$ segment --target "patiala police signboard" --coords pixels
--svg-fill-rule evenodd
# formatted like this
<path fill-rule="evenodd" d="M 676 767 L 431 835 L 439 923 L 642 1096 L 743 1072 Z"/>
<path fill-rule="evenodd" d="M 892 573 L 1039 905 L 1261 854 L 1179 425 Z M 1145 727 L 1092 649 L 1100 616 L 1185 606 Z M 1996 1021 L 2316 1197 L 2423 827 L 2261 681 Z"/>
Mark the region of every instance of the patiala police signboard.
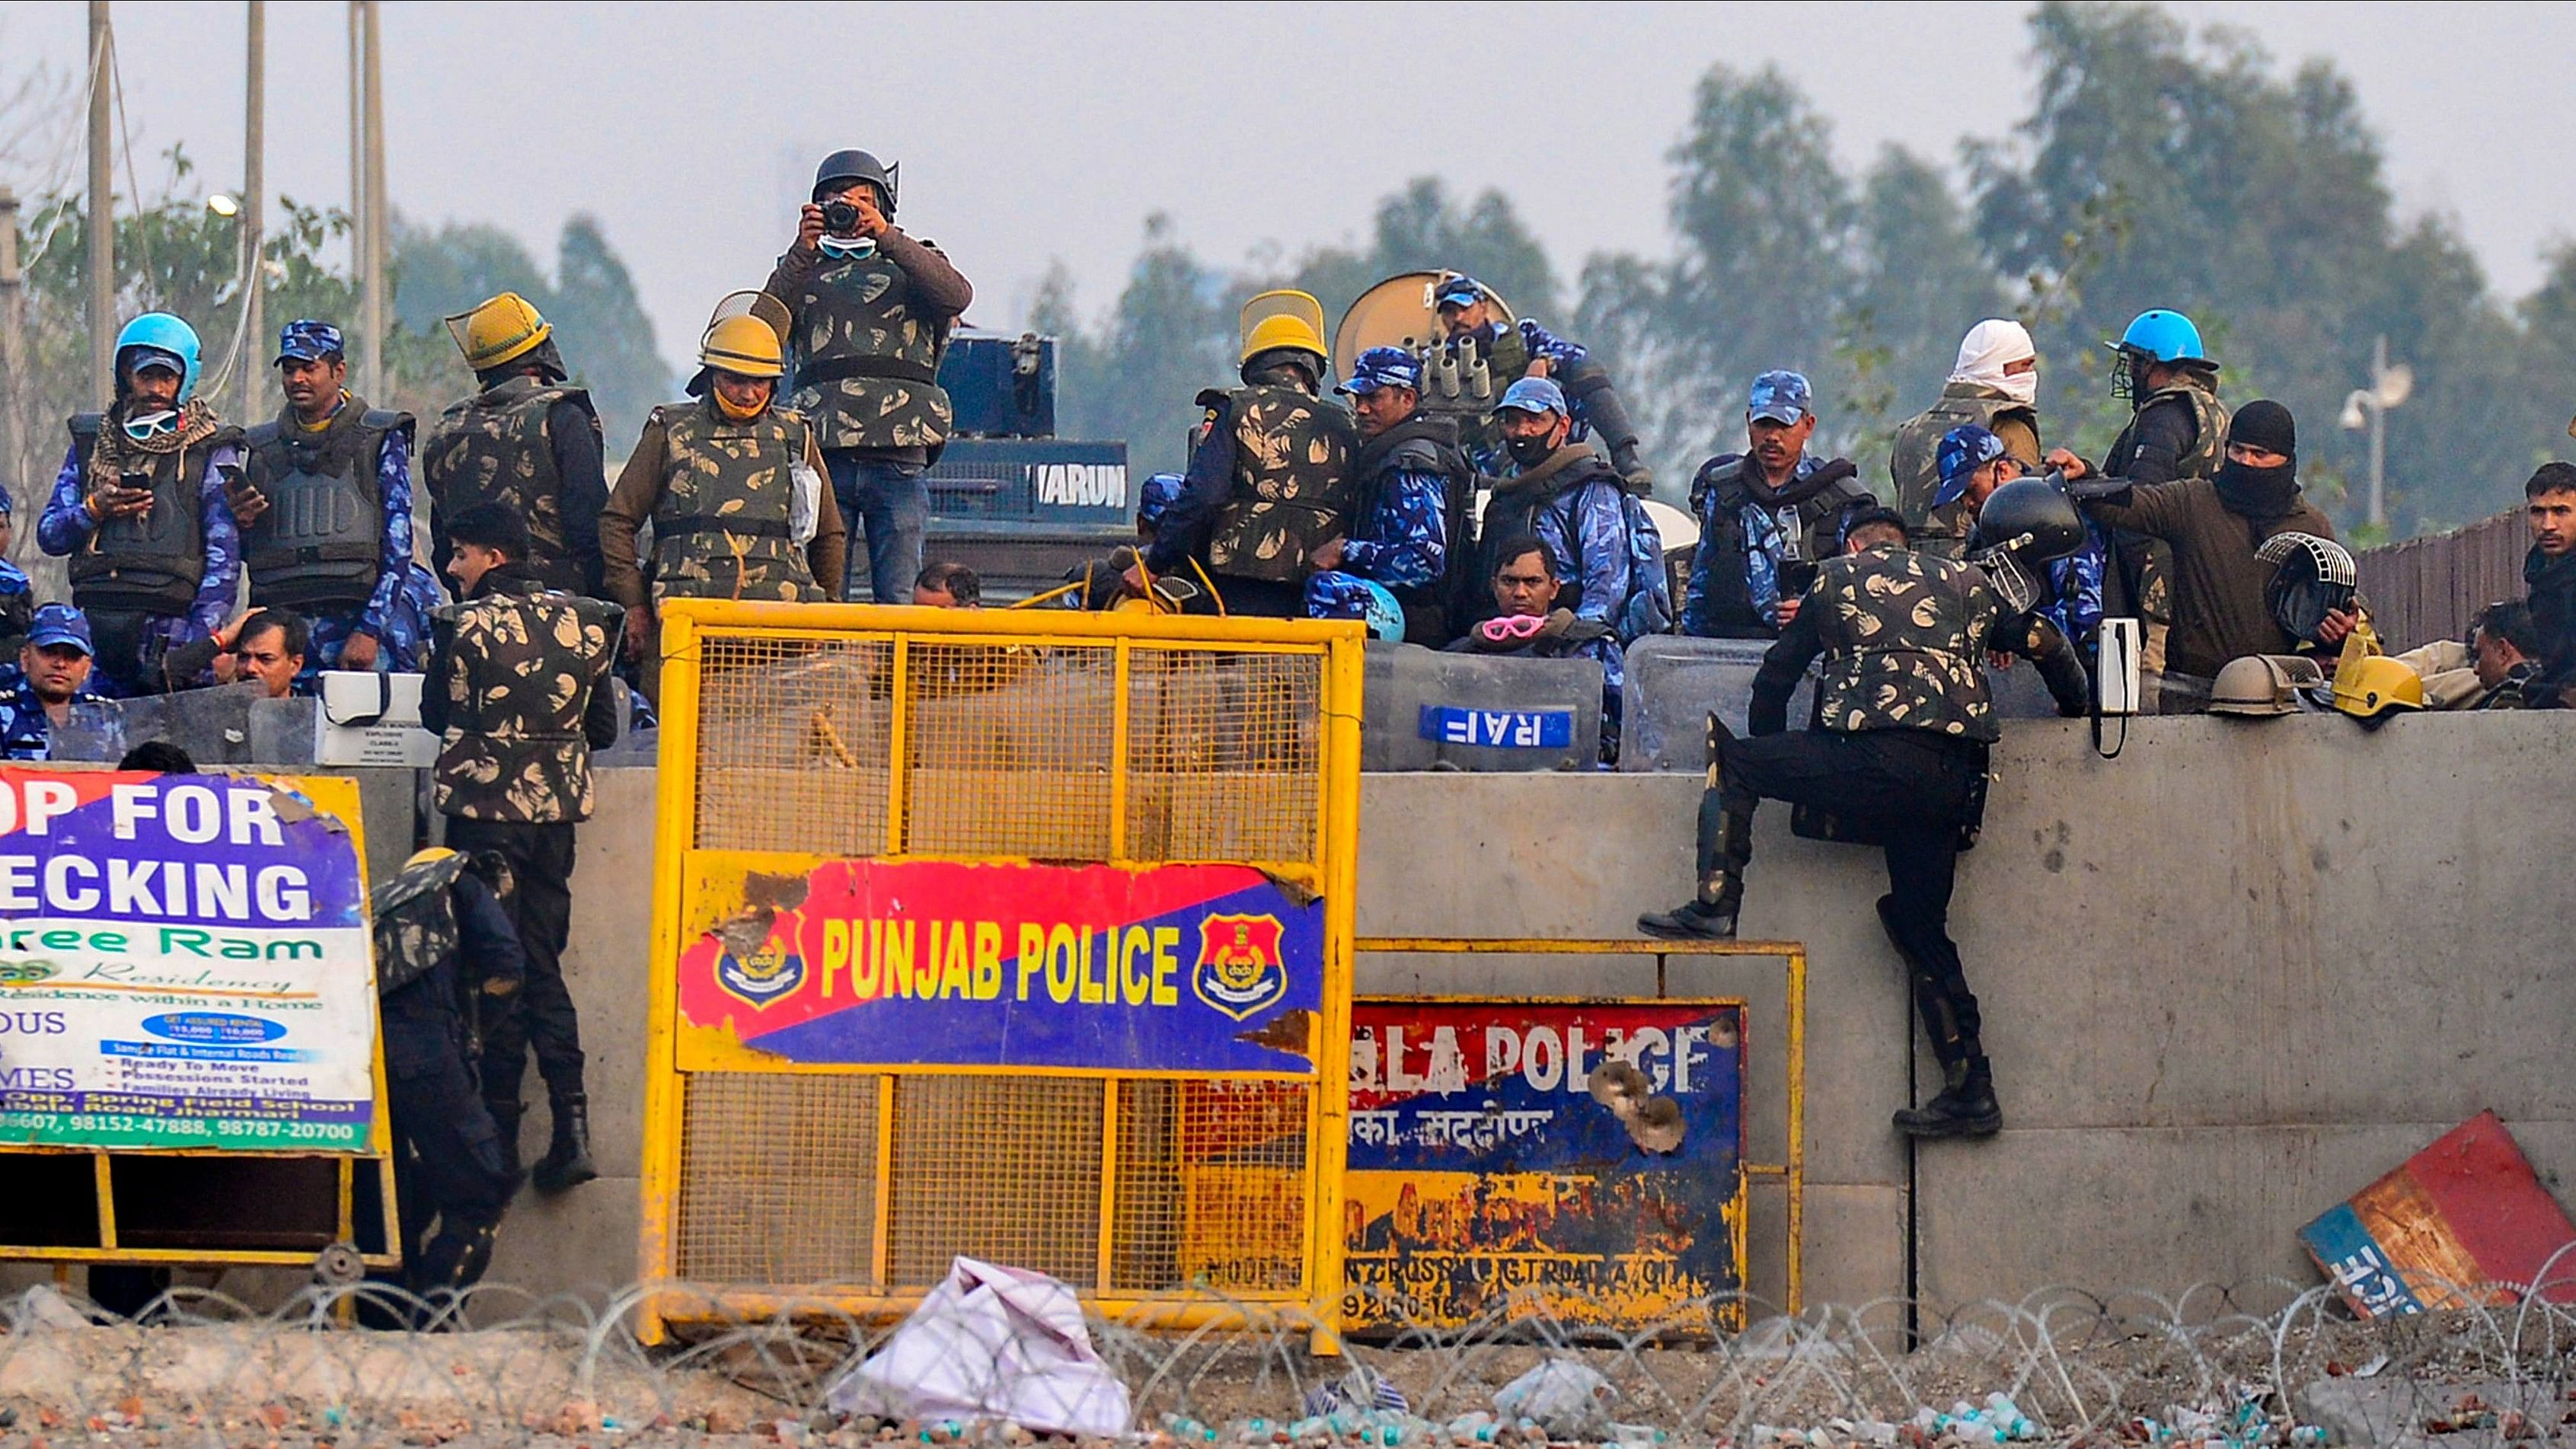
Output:
<path fill-rule="evenodd" d="M 1308 1072 L 1322 980 L 1322 903 L 1299 899 L 1256 868 L 1230 865 L 1125 866 L 926 861 L 830 860 L 731 853 L 692 857 L 685 919 L 700 926 L 678 963 L 682 1069 L 743 1065 L 742 1050 L 793 1062 L 1207 1072 Z"/>
<path fill-rule="evenodd" d="M 0 770 L 0 1146 L 358 1152 L 368 1148 L 373 1100 L 374 990 L 358 838 L 341 817 L 355 817 L 355 789 L 340 781 L 307 782 L 346 793 L 326 811 L 288 782 L 260 778 L 13 769 Z"/>
<path fill-rule="evenodd" d="M 1744 1278 L 1743 1007 L 1739 1001 L 1607 1001 L 1363 997 L 1352 1009 L 1344 1322 L 1356 1330 L 1467 1325 L 1494 1311 L 1543 1315 L 1562 1325 L 1698 1333 L 1742 1327 L 1741 1301 L 1712 1301 L 1738 1290 Z"/>

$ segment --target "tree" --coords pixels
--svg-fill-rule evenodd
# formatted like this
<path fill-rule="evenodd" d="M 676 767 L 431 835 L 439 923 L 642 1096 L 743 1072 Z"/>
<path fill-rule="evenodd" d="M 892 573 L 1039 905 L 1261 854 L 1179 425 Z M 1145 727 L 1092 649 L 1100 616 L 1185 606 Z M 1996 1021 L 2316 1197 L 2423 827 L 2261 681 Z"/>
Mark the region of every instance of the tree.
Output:
<path fill-rule="evenodd" d="M 1234 378 L 1235 307 L 1222 276 L 1204 267 L 1175 234 L 1169 217 L 1158 212 L 1145 221 L 1144 244 L 1113 312 L 1096 340 L 1086 340 L 1073 315 L 1071 285 L 1058 271 L 1040 298 L 1041 325 L 1073 340 L 1059 360 L 1064 426 L 1071 435 L 1125 440 L 1132 471 L 1171 471 L 1183 466 L 1185 435 L 1199 418 L 1192 400 L 1201 389 L 1228 385 Z"/>
<path fill-rule="evenodd" d="M 1865 440 L 1881 437 L 1935 395 L 1955 363 L 1959 339 L 1974 322 L 2007 313 L 2002 282 L 1986 261 L 1969 226 L 1965 210 L 1938 170 L 1899 146 L 1886 147 L 1864 183 L 1857 220 L 1854 291 L 1844 311 L 1845 358 L 1855 377 L 1850 423 Z"/>

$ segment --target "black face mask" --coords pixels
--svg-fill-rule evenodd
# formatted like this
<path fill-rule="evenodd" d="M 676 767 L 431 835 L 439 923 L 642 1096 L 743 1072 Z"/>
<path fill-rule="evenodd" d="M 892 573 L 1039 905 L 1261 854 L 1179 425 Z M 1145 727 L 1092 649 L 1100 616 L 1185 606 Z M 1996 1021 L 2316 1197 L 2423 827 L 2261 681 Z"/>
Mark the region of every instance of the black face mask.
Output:
<path fill-rule="evenodd" d="M 2265 520 L 2283 517 L 2296 509 L 2299 493 L 2295 462 L 2271 468 L 2253 468 L 2230 460 L 2222 463 L 2213 481 L 2224 508 L 2248 519 Z"/>
<path fill-rule="evenodd" d="M 1536 437 L 1516 436 L 1506 439 L 1507 450 L 1516 463 L 1525 468 L 1535 467 L 1547 461 L 1557 450 L 1558 444 L 1550 437 L 1542 435 Z"/>

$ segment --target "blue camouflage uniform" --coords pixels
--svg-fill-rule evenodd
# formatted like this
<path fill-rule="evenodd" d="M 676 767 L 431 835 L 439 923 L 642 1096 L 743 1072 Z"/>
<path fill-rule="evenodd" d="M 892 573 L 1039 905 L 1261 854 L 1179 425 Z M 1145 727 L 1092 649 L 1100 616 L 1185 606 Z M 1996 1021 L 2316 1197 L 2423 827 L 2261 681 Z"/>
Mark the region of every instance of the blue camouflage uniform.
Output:
<path fill-rule="evenodd" d="M 2047 563 L 2045 575 L 2050 595 L 2036 610 L 2054 624 L 2090 663 L 2096 647 L 2096 633 L 2104 615 L 2103 593 L 2108 552 L 2107 540 L 2087 512 L 2078 509 L 2087 540 L 2078 551 Z M 1963 425 L 1944 435 L 1937 450 L 1940 484 L 1931 506 L 1944 508 L 1964 496 L 1971 476 L 1979 467 L 2005 456 L 2006 448 L 1999 436 L 1979 425 Z M 2063 475 L 2053 470 L 2040 476 L 2064 493 Z"/>
<path fill-rule="evenodd" d="M 1365 580 L 1390 589 L 1427 587 L 1443 577 L 1449 564 L 1446 481 L 1437 473 L 1390 466 L 1379 478 L 1360 480 L 1368 507 L 1355 519 L 1339 567 L 1311 575 L 1306 590 L 1306 613 L 1315 618 L 1365 619 L 1371 591 L 1359 586 Z M 1421 362 L 1402 348 L 1382 347 L 1366 350 L 1356 362 L 1354 375 L 1340 390 L 1358 396 L 1390 385 L 1421 391 Z"/>
<path fill-rule="evenodd" d="M 0 758 L 16 761 L 40 761 L 50 759 L 50 720 L 24 669 L 14 660 L 0 667 Z M 27 642 L 30 647 L 70 645 L 88 653 L 93 649 L 86 617 L 68 604 L 49 604 L 34 612 Z M 73 692 L 74 703 L 100 700 L 94 670 Z"/>
<path fill-rule="evenodd" d="M 0 558 L 0 653 L 26 635 L 35 605 L 31 580 L 19 567 L 5 558 Z M 0 520 L 12 519 L 14 503 L 9 489 L 0 486 Z"/>
<path fill-rule="evenodd" d="M 1600 661 L 1604 669 L 1603 760 L 1616 759 L 1624 691 L 1624 636 L 1632 581 L 1623 487 L 1619 476 L 1585 449 L 1592 476 L 1580 484 L 1552 491 L 1532 507 L 1524 502 L 1528 528 L 1548 550 L 1556 572 L 1564 579 L 1557 602 L 1582 620 L 1608 627 L 1612 632 L 1579 646 L 1576 652 Z M 1563 392 L 1549 379 L 1525 379 L 1510 386 L 1495 411 L 1566 412 Z M 1487 537 L 1497 539 L 1511 528 L 1511 479 L 1505 479 L 1489 509 Z"/>
<path fill-rule="evenodd" d="M 1512 324 L 1531 360 L 1547 360 L 1552 376 L 1559 377 L 1590 359 L 1587 347 L 1557 336 L 1533 319 L 1523 317 Z M 1463 442 L 1471 462 L 1478 472 L 1493 476 L 1504 471 L 1509 461 L 1498 440 L 1478 432 Z M 1466 305 L 1497 296 L 1471 276 L 1453 275 L 1437 295 L 1436 305 Z M 1590 435 L 1587 396 L 1570 400 L 1566 411 L 1573 425 L 1568 441 L 1583 442 Z M 1476 329 L 1475 336 L 1489 345 L 1499 337 L 1503 324 L 1489 322 Z M 1497 378 L 1496 386 L 1505 386 L 1519 378 Z"/>
<path fill-rule="evenodd" d="M 1748 455 L 1726 454 L 1709 459 L 1695 480 L 1692 497 L 1702 536 L 1688 575 L 1682 614 L 1682 632 L 1699 637 L 1744 637 L 1747 629 L 1776 632 L 1782 623 L 1781 564 L 1790 557 L 1819 562 L 1841 554 L 1846 523 L 1853 509 L 1876 500 L 1852 478 L 1850 464 L 1803 455 L 1793 465 L 1788 483 L 1772 490 L 1758 461 Z M 1775 369 L 1757 376 L 1748 393 L 1747 421 L 1768 420 L 1792 426 L 1812 413 L 1812 388 L 1803 374 Z M 1731 576 L 1738 565 L 1744 572 L 1740 581 Z"/>
<path fill-rule="evenodd" d="M 225 621 L 235 601 L 241 577 L 241 552 L 238 525 L 227 498 L 223 468 L 240 466 L 244 451 L 235 443 L 212 449 L 198 487 L 204 566 L 201 583 L 186 615 L 148 617 L 135 660 L 117 662 L 118 668 L 101 670 L 109 677 L 99 682 L 111 691 L 117 674 L 145 675 L 150 657 L 210 639 Z M 99 526 L 84 507 L 82 460 L 76 445 L 68 449 L 36 531 L 39 545 L 49 556 L 68 557 L 87 543 Z"/>

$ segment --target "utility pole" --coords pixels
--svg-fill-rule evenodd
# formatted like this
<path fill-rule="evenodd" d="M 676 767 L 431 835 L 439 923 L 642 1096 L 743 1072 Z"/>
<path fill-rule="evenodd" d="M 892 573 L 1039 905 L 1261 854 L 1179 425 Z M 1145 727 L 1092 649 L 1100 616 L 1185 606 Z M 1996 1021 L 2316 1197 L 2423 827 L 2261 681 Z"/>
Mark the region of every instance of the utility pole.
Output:
<path fill-rule="evenodd" d="M 2385 507 L 2385 417 L 2388 410 L 2403 404 L 2411 394 L 2413 379 L 2411 368 L 2403 364 L 2390 365 L 2387 354 L 2387 337 L 2383 334 L 2375 337 L 2369 386 L 2349 393 L 2339 420 L 2346 431 L 2366 431 L 2368 443 L 2368 488 L 2366 500 L 2366 522 L 2376 528 L 2384 528 L 2387 522 Z"/>
<path fill-rule="evenodd" d="M 25 366 L 23 279 L 20 264 L 18 233 L 19 202 L 11 189 L 0 185 L 0 486 L 25 487 L 29 475 L 26 402 L 31 390 Z M 33 503 L 33 496 L 15 501 L 23 505 Z"/>
<path fill-rule="evenodd" d="M 108 0 L 89 0 L 88 190 L 87 253 L 89 289 L 88 316 L 93 393 L 103 401 L 114 396 L 115 285 L 110 122 L 110 66 L 113 46 Z"/>
<path fill-rule="evenodd" d="M 352 0 L 352 20 L 359 72 L 353 81 L 360 121 L 360 144 L 353 161 L 360 170 L 357 223 L 360 256 L 360 375 L 365 396 L 381 402 L 388 394 L 383 368 L 382 343 L 386 312 L 385 280 L 387 215 L 385 188 L 379 5 L 376 0 Z"/>
<path fill-rule="evenodd" d="M 233 416 L 248 421 L 259 403 L 257 380 L 266 374 L 258 359 L 266 355 L 264 307 L 264 144 L 265 28 L 264 0 L 247 0 L 245 167 L 239 232 L 245 258 L 244 328 L 245 350 L 239 372 L 239 394 Z"/>

